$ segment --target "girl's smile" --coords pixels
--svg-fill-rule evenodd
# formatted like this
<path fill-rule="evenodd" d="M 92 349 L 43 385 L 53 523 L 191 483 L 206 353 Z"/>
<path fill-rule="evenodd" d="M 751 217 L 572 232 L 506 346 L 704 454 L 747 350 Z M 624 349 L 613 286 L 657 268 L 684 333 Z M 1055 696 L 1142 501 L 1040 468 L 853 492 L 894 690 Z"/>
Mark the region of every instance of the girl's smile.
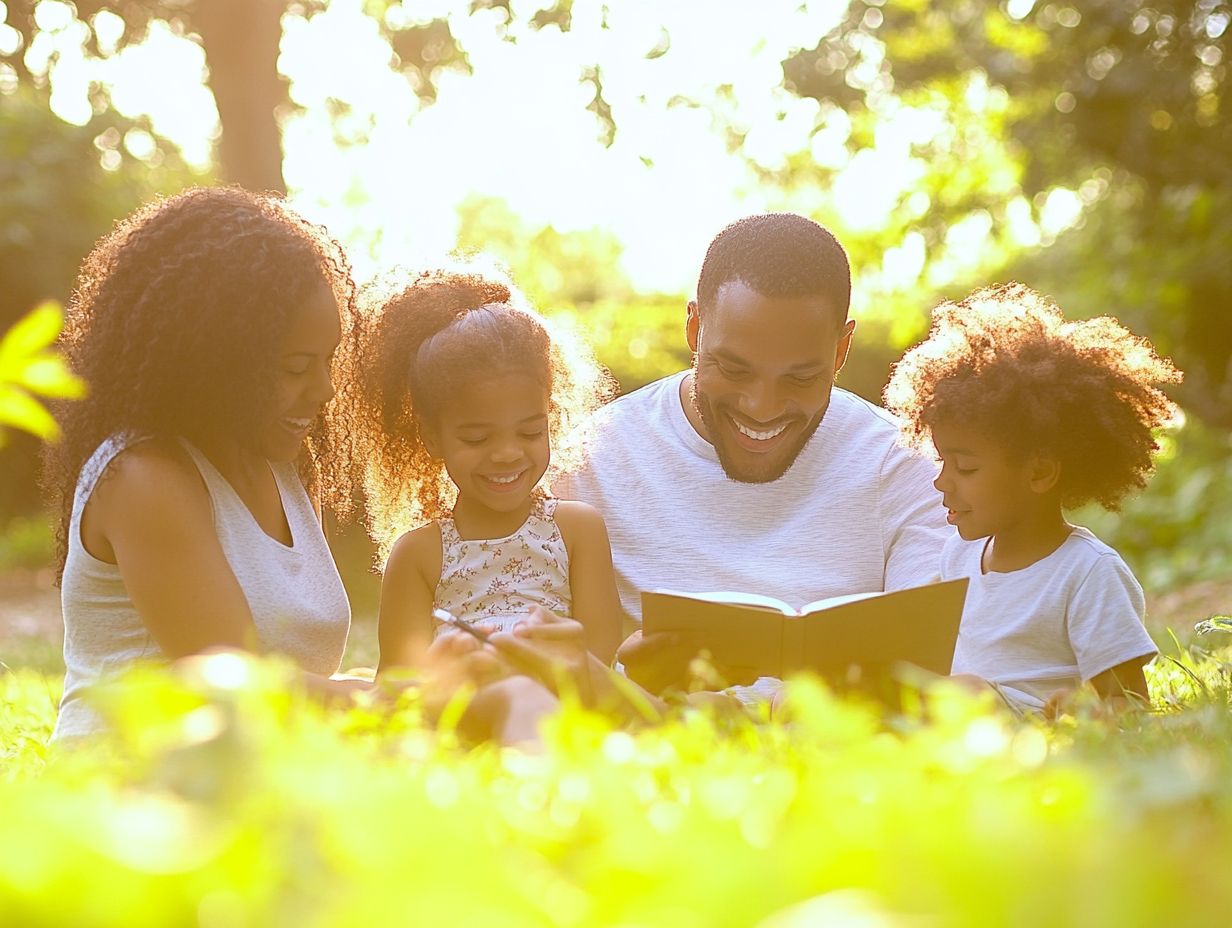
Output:
<path fill-rule="evenodd" d="M 494 491 L 499 492 L 511 492 L 520 489 L 521 478 L 529 472 L 525 469 L 513 473 L 497 475 L 493 474 L 483 475 L 483 479 L 489 483 Z"/>
<path fill-rule="evenodd" d="M 443 459 L 448 473 L 459 492 L 454 509 L 455 522 L 467 538 L 500 538 L 516 530 L 529 514 L 532 493 L 546 471 L 550 458 L 548 418 L 550 394 L 537 378 L 521 372 L 498 373 L 458 389 L 444 405 L 435 423 L 425 431 L 425 441 L 434 455 Z"/>

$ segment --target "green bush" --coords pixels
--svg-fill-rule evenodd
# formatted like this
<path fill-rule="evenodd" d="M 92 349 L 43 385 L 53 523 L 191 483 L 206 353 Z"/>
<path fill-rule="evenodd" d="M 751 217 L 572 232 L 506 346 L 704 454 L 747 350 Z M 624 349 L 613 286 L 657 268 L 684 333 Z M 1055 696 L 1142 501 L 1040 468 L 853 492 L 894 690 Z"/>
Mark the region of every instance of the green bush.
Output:
<path fill-rule="evenodd" d="M 551 311 L 552 318 L 565 323 L 592 347 L 599 361 L 609 369 L 619 382 L 622 393 L 628 393 L 657 379 L 688 367 L 691 359 L 684 332 L 686 299 L 666 296 L 620 300 L 606 300 L 592 304 L 563 306 Z"/>
<path fill-rule="evenodd" d="M 1232 558 L 1232 445 L 1226 432 L 1192 420 L 1176 433 L 1163 436 L 1156 474 L 1143 492 L 1129 499 L 1119 513 L 1109 513 L 1092 506 L 1073 513 L 1071 520 L 1088 526 L 1123 555 L 1146 589 L 1161 592 L 1202 580 L 1227 579 Z"/>
<path fill-rule="evenodd" d="M 1232 904 L 1232 884 L 1218 877 L 1232 864 L 1232 727 L 1224 665 L 1209 656 L 1153 669 L 1157 712 L 1124 717 L 1120 726 L 1081 713 L 1054 726 L 1009 718 L 990 705 L 944 687 L 924 696 L 920 710 L 891 718 L 868 705 L 838 700 L 807 679 L 793 683 L 794 715 L 789 723 L 730 722 L 692 711 L 633 733 L 572 707 L 550 722 L 546 751 L 538 755 L 461 744 L 451 732 L 425 729 L 412 702 L 391 716 L 373 707 L 328 712 L 288 693 L 286 669 L 230 658 L 202 663 L 180 677 L 147 669 L 107 692 L 104 703 L 118 726 L 113 741 L 46 752 L 42 746 L 54 713 L 49 680 L 26 670 L 0 676 L 0 739 L 5 771 L 0 781 L 0 924 L 144 927 L 190 925 L 760 926 L 778 928 L 819 924 L 1120 926 L 1217 923 Z"/>

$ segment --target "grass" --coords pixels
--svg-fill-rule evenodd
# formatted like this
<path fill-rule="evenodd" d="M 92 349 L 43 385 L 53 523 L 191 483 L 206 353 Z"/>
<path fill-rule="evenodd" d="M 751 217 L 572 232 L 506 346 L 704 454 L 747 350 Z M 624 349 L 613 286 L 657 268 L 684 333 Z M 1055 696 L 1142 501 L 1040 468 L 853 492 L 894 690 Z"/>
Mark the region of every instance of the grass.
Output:
<path fill-rule="evenodd" d="M 583 926 L 1028 925 L 1220 925 L 1231 905 L 1232 743 L 1227 652 L 1175 648 L 1151 669 L 1154 709 L 1106 721 L 1084 707 L 1055 724 L 1011 719 L 986 701 L 943 687 L 924 693 L 911 712 L 890 716 L 869 705 L 838 699 L 811 680 L 793 682 L 794 714 L 787 722 L 730 721 L 686 711 L 654 727 L 628 732 L 572 706 L 550 722 L 546 751 L 538 755 L 463 744 L 451 731 L 424 728 L 413 700 L 393 712 L 372 706 L 327 712 L 289 693 L 285 667 L 257 662 L 202 665 L 177 677 L 154 669 L 137 673 L 103 697 L 118 730 L 109 742 L 64 750 L 46 749 L 60 681 L 53 658 L 34 644 L 0 676 L 0 925 L 263 926 L 410 924 Z"/>

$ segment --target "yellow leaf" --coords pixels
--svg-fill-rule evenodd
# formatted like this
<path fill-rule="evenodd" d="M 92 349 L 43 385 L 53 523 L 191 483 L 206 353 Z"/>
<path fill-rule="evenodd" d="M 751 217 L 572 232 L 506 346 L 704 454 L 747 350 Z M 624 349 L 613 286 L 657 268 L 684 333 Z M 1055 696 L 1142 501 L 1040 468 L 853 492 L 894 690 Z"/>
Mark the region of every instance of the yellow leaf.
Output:
<path fill-rule="evenodd" d="M 25 316 L 18 320 L 0 340 L 0 377 L 4 377 L 4 372 L 14 364 L 39 352 L 53 343 L 61 330 L 63 323 L 63 315 L 58 303 L 49 301 L 41 304 Z"/>
<path fill-rule="evenodd" d="M 57 355 L 50 353 L 42 353 L 25 364 L 11 380 L 36 394 L 48 397 L 69 399 L 84 397 L 86 390 L 86 383 L 69 371 L 63 360 Z"/>
<path fill-rule="evenodd" d="M 26 392 L 0 383 L 0 425 L 9 425 L 31 433 L 47 441 L 59 439 L 60 430 L 54 419 L 40 403 Z"/>

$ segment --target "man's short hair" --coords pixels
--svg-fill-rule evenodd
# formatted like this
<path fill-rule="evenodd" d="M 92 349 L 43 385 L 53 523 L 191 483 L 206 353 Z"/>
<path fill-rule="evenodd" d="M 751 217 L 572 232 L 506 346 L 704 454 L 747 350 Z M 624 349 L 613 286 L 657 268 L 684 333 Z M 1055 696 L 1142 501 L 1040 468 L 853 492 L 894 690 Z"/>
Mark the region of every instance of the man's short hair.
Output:
<path fill-rule="evenodd" d="M 763 297 L 819 297 L 839 316 L 838 324 L 845 322 L 850 302 L 851 284 L 850 266 L 845 251 L 832 233 L 808 218 L 793 213 L 769 213 L 745 217 L 727 226 L 712 240 L 704 259 L 698 283 L 698 305 L 702 310 L 714 304 L 720 286 L 738 279 Z"/>

